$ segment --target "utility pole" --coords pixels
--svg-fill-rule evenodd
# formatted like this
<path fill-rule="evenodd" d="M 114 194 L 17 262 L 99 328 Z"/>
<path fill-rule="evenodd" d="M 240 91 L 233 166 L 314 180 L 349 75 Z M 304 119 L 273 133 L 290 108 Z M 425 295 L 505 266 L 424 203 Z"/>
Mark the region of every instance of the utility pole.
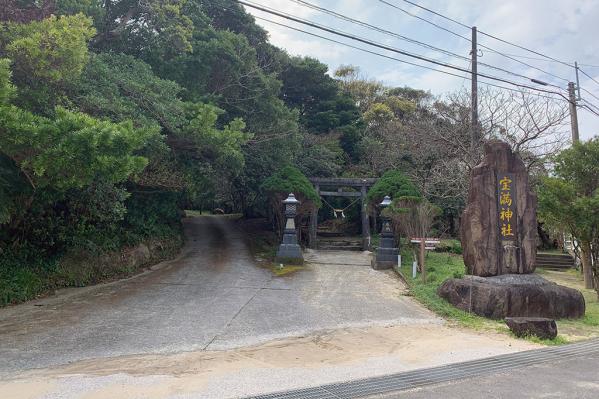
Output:
<path fill-rule="evenodd" d="M 479 139 L 478 130 L 478 106 L 477 63 L 477 28 L 472 26 L 472 34 L 471 65 L 471 125 L 471 146 L 473 154 Z"/>
<path fill-rule="evenodd" d="M 579 142 L 579 134 L 577 112 L 577 102 L 575 89 L 575 85 L 573 82 L 569 82 L 568 84 L 569 102 L 569 106 L 571 122 L 572 140 L 573 144 Z"/>

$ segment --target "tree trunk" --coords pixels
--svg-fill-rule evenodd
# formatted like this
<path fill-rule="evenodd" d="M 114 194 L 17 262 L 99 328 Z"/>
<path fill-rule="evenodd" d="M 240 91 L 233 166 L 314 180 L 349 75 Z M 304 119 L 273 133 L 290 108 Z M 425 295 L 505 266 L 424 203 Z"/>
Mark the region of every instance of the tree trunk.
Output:
<path fill-rule="evenodd" d="M 590 289 L 594 288 L 594 281 L 592 268 L 591 251 L 590 243 L 586 241 L 581 241 L 580 248 L 581 246 L 581 257 L 583 272 L 585 287 L 586 289 Z"/>

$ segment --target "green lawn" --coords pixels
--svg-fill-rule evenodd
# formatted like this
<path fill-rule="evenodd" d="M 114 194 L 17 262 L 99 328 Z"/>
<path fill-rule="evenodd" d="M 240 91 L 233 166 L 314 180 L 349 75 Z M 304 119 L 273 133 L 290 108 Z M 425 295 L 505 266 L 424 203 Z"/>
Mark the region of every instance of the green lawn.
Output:
<path fill-rule="evenodd" d="M 584 289 L 583 279 L 580 272 L 573 269 L 566 271 L 555 271 L 538 269 L 538 273 L 542 274 L 546 278 L 559 284 L 576 289 L 582 292 L 585 299 L 586 306 L 585 317 L 577 320 L 562 320 L 558 322 L 558 327 L 561 333 L 569 340 L 577 340 L 595 337 L 599 337 L 599 302 L 596 291 L 591 289 Z"/>
<path fill-rule="evenodd" d="M 461 278 L 464 274 L 464 264 L 461 255 L 447 253 L 427 252 L 426 262 L 427 276 L 427 281 L 423 283 L 420 272 L 414 280 L 412 277 L 412 261 L 413 257 L 410 251 L 402 251 L 402 262 L 401 273 L 407 281 L 412 295 L 420 302 L 428 308 L 444 318 L 448 320 L 453 321 L 462 326 L 477 329 L 507 330 L 503 323 L 487 319 L 461 310 L 456 308 L 437 295 L 437 289 L 447 278 Z"/>
<path fill-rule="evenodd" d="M 427 268 L 427 281 L 423 283 L 420 272 L 414 280 L 412 274 L 412 263 L 413 255 L 410 249 L 406 245 L 402 251 L 402 264 L 400 272 L 408 284 L 412 295 L 425 306 L 447 320 L 460 326 L 480 330 L 489 330 L 512 334 L 502 320 L 491 320 L 457 309 L 437 295 L 437 289 L 447 278 L 459 278 L 464 275 L 465 267 L 461 255 L 447 253 L 427 252 L 426 264 Z M 580 274 L 574 270 L 565 272 L 557 272 L 538 270 L 546 278 L 566 286 L 579 289 L 585 297 L 587 307 L 585 317 L 578 320 L 558 320 L 559 336 L 552 341 L 526 338 L 531 341 L 548 345 L 557 345 L 577 340 L 595 337 L 599 337 L 599 303 L 595 290 L 584 290 Z"/>

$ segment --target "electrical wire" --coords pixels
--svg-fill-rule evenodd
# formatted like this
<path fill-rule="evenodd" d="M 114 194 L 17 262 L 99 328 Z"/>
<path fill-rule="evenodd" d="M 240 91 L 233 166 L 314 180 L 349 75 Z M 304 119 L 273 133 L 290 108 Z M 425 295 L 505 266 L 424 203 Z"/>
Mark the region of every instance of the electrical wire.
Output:
<path fill-rule="evenodd" d="M 301 0 L 288 0 L 295 3 L 321 12 L 352 23 L 399 39 L 433 50 L 438 51 L 450 56 L 462 59 L 467 61 L 470 60 L 469 58 L 444 49 L 439 48 L 434 46 L 399 34 L 367 23 L 347 16 L 326 8 Z"/>
<path fill-rule="evenodd" d="M 588 94 L 592 97 L 598 100 L 599 100 L 599 97 L 598 97 L 592 93 L 592 92 L 588 90 L 583 87 L 580 87 L 580 89 Z"/>
<path fill-rule="evenodd" d="M 243 0 L 233 0 L 236 2 L 245 6 L 277 16 L 289 20 L 328 32 L 346 38 L 364 43 L 368 45 L 407 56 L 437 65 L 463 72 L 470 72 L 461 67 L 443 62 L 395 48 L 360 37 L 309 21 L 289 15 L 265 6 L 259 5 Z M 476 75 L 489 79 L 534 90 L 549 92 L 549 91 L 520 83 L 516 83 L 496 76 L 479 73 Z M 560 86 L 550 85 L 560 90 L 563 90 Z"/>
<path fill-rule="evenodd" d="M 488 33 L 479 30 L 478 33 L 493 39 L 504 43 L 521 49 L 532 53 L 545 58 L 545 59 L 565 65 L 570 67 L 574 67 L 574 65 L 568 63 L 539 52 L 500 38 Z M 404 2 L 410 4 L 447 20 L 466 28 L 472 28 L 465 24 L 447 16 L 428 8 L 409 0 L 401 0 Z"/>
<path fill-rule="evenodd" d="M 455 36 L 463 39 L 471 42 L 471 39 L 458 33 L 444 27 L 426 19 L 421 17 L 406 10 L 396 5 L 384 0 L 378 0 L 382 3 L 399 10 L 406 14 L 418 19 L 430 25 L 434 26 L 451 34 Z"/>
<path fill-rule="evenodd" d="M 347 16 L 303 0 L 288 0 L 295 3 L 326 14 L 331 15 L 339 19 L 350 22 L 369 29 L 406 41 L 413 43 L 426 48 L 441 52 L 447 55 L 471 62 L 470 58 L 448 51 L 396 33 L 367 23 Z M 527 76 L 499 67 L 498 67 L 479 61 L 478 65 L 499 71 L 514 76 L 525 79 L 528 81 L 532 81 L 533 79 Z M 284 13 L 282 13 L 288 15 L 290 14 Z"/>
<path fill-rule="evenodd" d="M 580 106 L 582 107 L 581 108 L 586 110 L 594 115 L 599 117 L 599 112 L 595 111 L 595 110 L 589 107 L 585 104 L 584 104 Z"/>
<path fill-rule="evenodd" d="M 490 52 L 495 53 L 511 60 L 518 63 L 541 72 L 547 75 L 561 80 L 569 83 L 569 80 L 537 67 L 529 64 L 518 59 L 513 56 L 503 53 L 490 47 L 479 43 L 478 46 L 485 49 Z M 378 0 L 378 1 L 391 7 L 401 11 L 406 14 L 418 19 L 431 25 L 450 33 L 467 41 L 472 43 L 471 39 L 453 31 L 435 23 L 412 13 L 400 7 L 385 0 Z"/>
<path fill-rule="evenodd" d="M 346 43 L 308 31 L 278 22 L 262 17 L 254 15 L 254 18 L 302 33 L 340 45 L 384 58 L 401 62 L 410 65 L 437 72 L 464 79 L 472 80 L 467 75 L 463 76 L 456 73 L 445 71 L 405 60 L 376 52 Z M 561 98 L 535 93 L 531 93 L 534 95 L 554 100 L 564 100 L 569 102 L 568 98 L 561 93 L 523 85 L 513 82 L 507 82 L 513 85 L 526 89 L 555 95 L 561 97 Z M 515 92 L 522 92 L 520 90 L 480 80 L 479 83 L 498 88 Z M 471 71 L 463 70 L 469 73 Z"/>
<path fill-rule="evenodd" d="M 599 82 L 594 78 L 585 72 L 585 71 L 580 68 L 578 68 L 578 70 L 594 82 L 599 85 Z"/>
<path fill-rule="evenodd" d="M 411 1 L 407 0 L 401 0 L 406 3 L 410 4 L 438 16 L 450 21 L 465 28 L 470 29 L 471 29 L 471 27 L 463 23 L 449 17 L 430 9 Z"/>

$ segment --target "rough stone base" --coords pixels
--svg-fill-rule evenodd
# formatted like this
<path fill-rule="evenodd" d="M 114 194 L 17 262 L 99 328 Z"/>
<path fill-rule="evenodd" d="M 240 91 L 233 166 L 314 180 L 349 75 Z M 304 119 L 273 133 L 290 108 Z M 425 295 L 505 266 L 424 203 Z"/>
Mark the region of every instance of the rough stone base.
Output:
<path fill-rule="evenodd" d="M 466 311 L 471 311 L 478 315 L 494 319 L 502 319 L 508 317 L 542 317 L 554 319 L 583 317 L 585 310 L 585 299 L 579 291 L 550 282 L 538 275 L 532 274 L 521 275 L 517 274 L 507 274 L 502 276 L 487 277 L 467 276 L 461 279 L 448 279 L 438 288 L 438 294 L 456 307 Z"/>
<path fill-rule="evenodd" d="M 377 261 L 376 256 L 374 254 L 371 264 L 372 269 L 377 270 L 384 270 L 393 268 L 397 263 L 397 261 L 394 262 L 390 261 Z"/>
<path fill-rule="evenodd" d="M 558 332 L 555 320 L 546 318 L 536 317 L 509 317 L 505 319 L 507 325 L 514 334 L 519 337 L 534 336 L 544 339 L 552 339 L 556 338 Z"/>
<path fill-rule="evenodd" d="M 275 259 L 276 263 L 299 265 L 303 264 L 303 256 L 301 248 L 298 244 L 281 244 L 277 252 Z"/>
<path fill-rule="evenodd" d="M 381 270 L 393 268 L 397 264 L 399 252 L 399 248 L 391 248 L 379 247 L 374 254 L 371 264 L 371 267 L 376 270 Z"/>

